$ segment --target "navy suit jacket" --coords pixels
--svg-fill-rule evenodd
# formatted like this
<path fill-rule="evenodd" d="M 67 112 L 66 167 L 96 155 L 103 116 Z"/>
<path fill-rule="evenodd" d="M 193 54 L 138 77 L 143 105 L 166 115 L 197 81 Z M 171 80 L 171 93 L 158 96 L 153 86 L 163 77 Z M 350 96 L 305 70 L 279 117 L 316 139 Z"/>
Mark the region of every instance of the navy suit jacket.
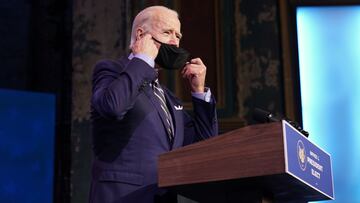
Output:
<path fill-rule="evenodd" d="M 157 78 L 157 72 L 144 61 L 136 57 L 131 60 L 125 57 L 118 60 L 102 60 L 96 64 L 93 75 L 93 93 L 91 103 L 91 109 L 93 140 L 93 149 L 95 157 L 92 166 L 92 178 L 89 201 L 93 203 L 128 202 L 151 202 L 155 194 L 161 194 L 161 190 L 157 188 L 157 165 L 158 155 L 191 143 L 217 135 L 218 130 L 215 103 L 215 99 L 211 97 L 211 103 L 193 97 L 194 117 L 189 116 L 182 107 L 181 101 L 174 96 L 170 91 L 164 88 L 165 95 L 168 107 L 173 119 L 175 135 L 173 143 L 169 142 L 165 126 L 165 122 L 159 102 L 149 84 Z M 139 195 L 143 190 L 143 195 Z"/>

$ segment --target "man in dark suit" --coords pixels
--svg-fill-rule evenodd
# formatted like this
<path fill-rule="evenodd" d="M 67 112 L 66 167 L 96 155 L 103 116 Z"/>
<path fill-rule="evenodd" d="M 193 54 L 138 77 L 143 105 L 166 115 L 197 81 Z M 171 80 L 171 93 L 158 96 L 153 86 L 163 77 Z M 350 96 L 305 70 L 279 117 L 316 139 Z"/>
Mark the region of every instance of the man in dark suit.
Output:
<path fill-rule="evenodd" d="M 215 102 L 209 88 L 205 88 L 206 67 L 200 58 L 189 59 L 180 63 L 178 58 L 187 58 L 188 54 L 179 48 L 179 43 L 181 38 L 180 23 L 176 12 L 160 5 L 143 9 L 134 19 L 130 44 L 131 54 L 116 60 L 102 60 L 96 64 L 93 75 L 93 94 L 91 104 L 92 111 L 93 141 L 93 148 L 95 156 L 92 169 L 92 180 L 90 192 L 90 202 L 96 203 L 125 202 L 150 202 L 161 200 L 161 195 L 165 193 L 157 187 L 157 163 L 158 155 L 191 143 L 217 135 L 218 131 Z M 176 68 L 182 68 L 182 76 L 189 81 L 194 109 L 194 118 L 190 117 L 185 111 L 180 101 L 166 88 L 160 86 L 157 79 L 159 68 Z"/>

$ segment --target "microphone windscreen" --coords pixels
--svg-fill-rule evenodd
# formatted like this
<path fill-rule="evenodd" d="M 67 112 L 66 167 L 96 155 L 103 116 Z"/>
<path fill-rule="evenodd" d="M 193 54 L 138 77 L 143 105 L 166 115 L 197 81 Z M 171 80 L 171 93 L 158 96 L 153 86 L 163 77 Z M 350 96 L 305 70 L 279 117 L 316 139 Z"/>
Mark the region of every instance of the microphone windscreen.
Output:
<path fill-rule="evenodd" d="M 259 108 L 255 108 L 253 112 L 253 116 L 254 120 L 259 121 L 257 122 L 265 123 L 269 122 L 268 117 L 269 119 L 269 115 L 271 115 L 271 113 Z"/>

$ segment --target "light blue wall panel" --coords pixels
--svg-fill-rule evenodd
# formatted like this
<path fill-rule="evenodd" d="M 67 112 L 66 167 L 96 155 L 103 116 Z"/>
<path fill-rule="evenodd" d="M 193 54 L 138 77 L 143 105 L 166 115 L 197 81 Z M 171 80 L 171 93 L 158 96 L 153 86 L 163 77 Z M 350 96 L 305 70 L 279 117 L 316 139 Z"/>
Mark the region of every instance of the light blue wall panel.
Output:
<path fill-rule="evenodd" d="M 360 202 L 360 6 L 319 6 L 315 7 L 297 7 L 297 27 L 299 55 L 302 114 L 303 118 L 304 129 L 310 132 L 310 139 L 322 147 L 332 155 L 336 202 L 342 203 L 347 202 Z"/>

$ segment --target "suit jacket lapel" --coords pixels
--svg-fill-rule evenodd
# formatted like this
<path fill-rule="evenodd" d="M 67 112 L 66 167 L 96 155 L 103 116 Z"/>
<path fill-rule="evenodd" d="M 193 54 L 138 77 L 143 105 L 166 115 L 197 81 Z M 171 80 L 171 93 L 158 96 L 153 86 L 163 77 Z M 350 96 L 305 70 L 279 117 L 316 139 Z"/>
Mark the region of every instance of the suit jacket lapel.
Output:
<path fill-rule="evenodd" d="M 153 92 L 149 84 L 149 88 L 148 86 L 144 91 L 148 98 L 149 98 L 151 102 L 154 106 L 158 113 L 160 117 L 164 128 L 166 129 L 166 117 L 162 109 L 161 108 L 158 98 L 157 99 Z M 165 138 L 168 139 L 168 137 Z"/>
<path fill-rule="evenodd" d="M 149 85 L 143 89 L 143 90 L 145 94 L 149 99 L 157 111 L 160 117 L 164 128 L 166 129 L 166 120 L 166 116 L 161 108 L 158 98 L 157 99 L 150 85 Z M 129 63 L 130 61 L 127 57 L 125 58 L 121 58 L 120 61 L 123 60 L 125 64 Z M 172 108 L 169 108 L 170 113 L 173 117 L 174 115 L 173 111 L 172 113 Z M 176 136 L 175 123 L 176 121 L 174 123 L 175 138 L 174 142 L 175 144 Z M 165 138 L 169 144 L 170 143 L 168 137 L 165 137 Z M 165 93 L 166 100 L 168 100 L 167 94 Z M 173 120 L 175 120 L 174 117 Z M 164 131 L 168 132 L 166 130 Z"/>
<path fill-rule="evenodd" d="M 154 94 L 149 84 L 148 86 L 144 88 L 144 92 L 150 100 L 155 107 L 158 113 L 161 118 L 164 128 L 166 128 L 166 119 L 165 115 L 164 115 L 159 102 L 155 95 Z M 129 63 L 131 61 L 126 57 L 120 59 L 123 60 L 125 64 Z"/>

